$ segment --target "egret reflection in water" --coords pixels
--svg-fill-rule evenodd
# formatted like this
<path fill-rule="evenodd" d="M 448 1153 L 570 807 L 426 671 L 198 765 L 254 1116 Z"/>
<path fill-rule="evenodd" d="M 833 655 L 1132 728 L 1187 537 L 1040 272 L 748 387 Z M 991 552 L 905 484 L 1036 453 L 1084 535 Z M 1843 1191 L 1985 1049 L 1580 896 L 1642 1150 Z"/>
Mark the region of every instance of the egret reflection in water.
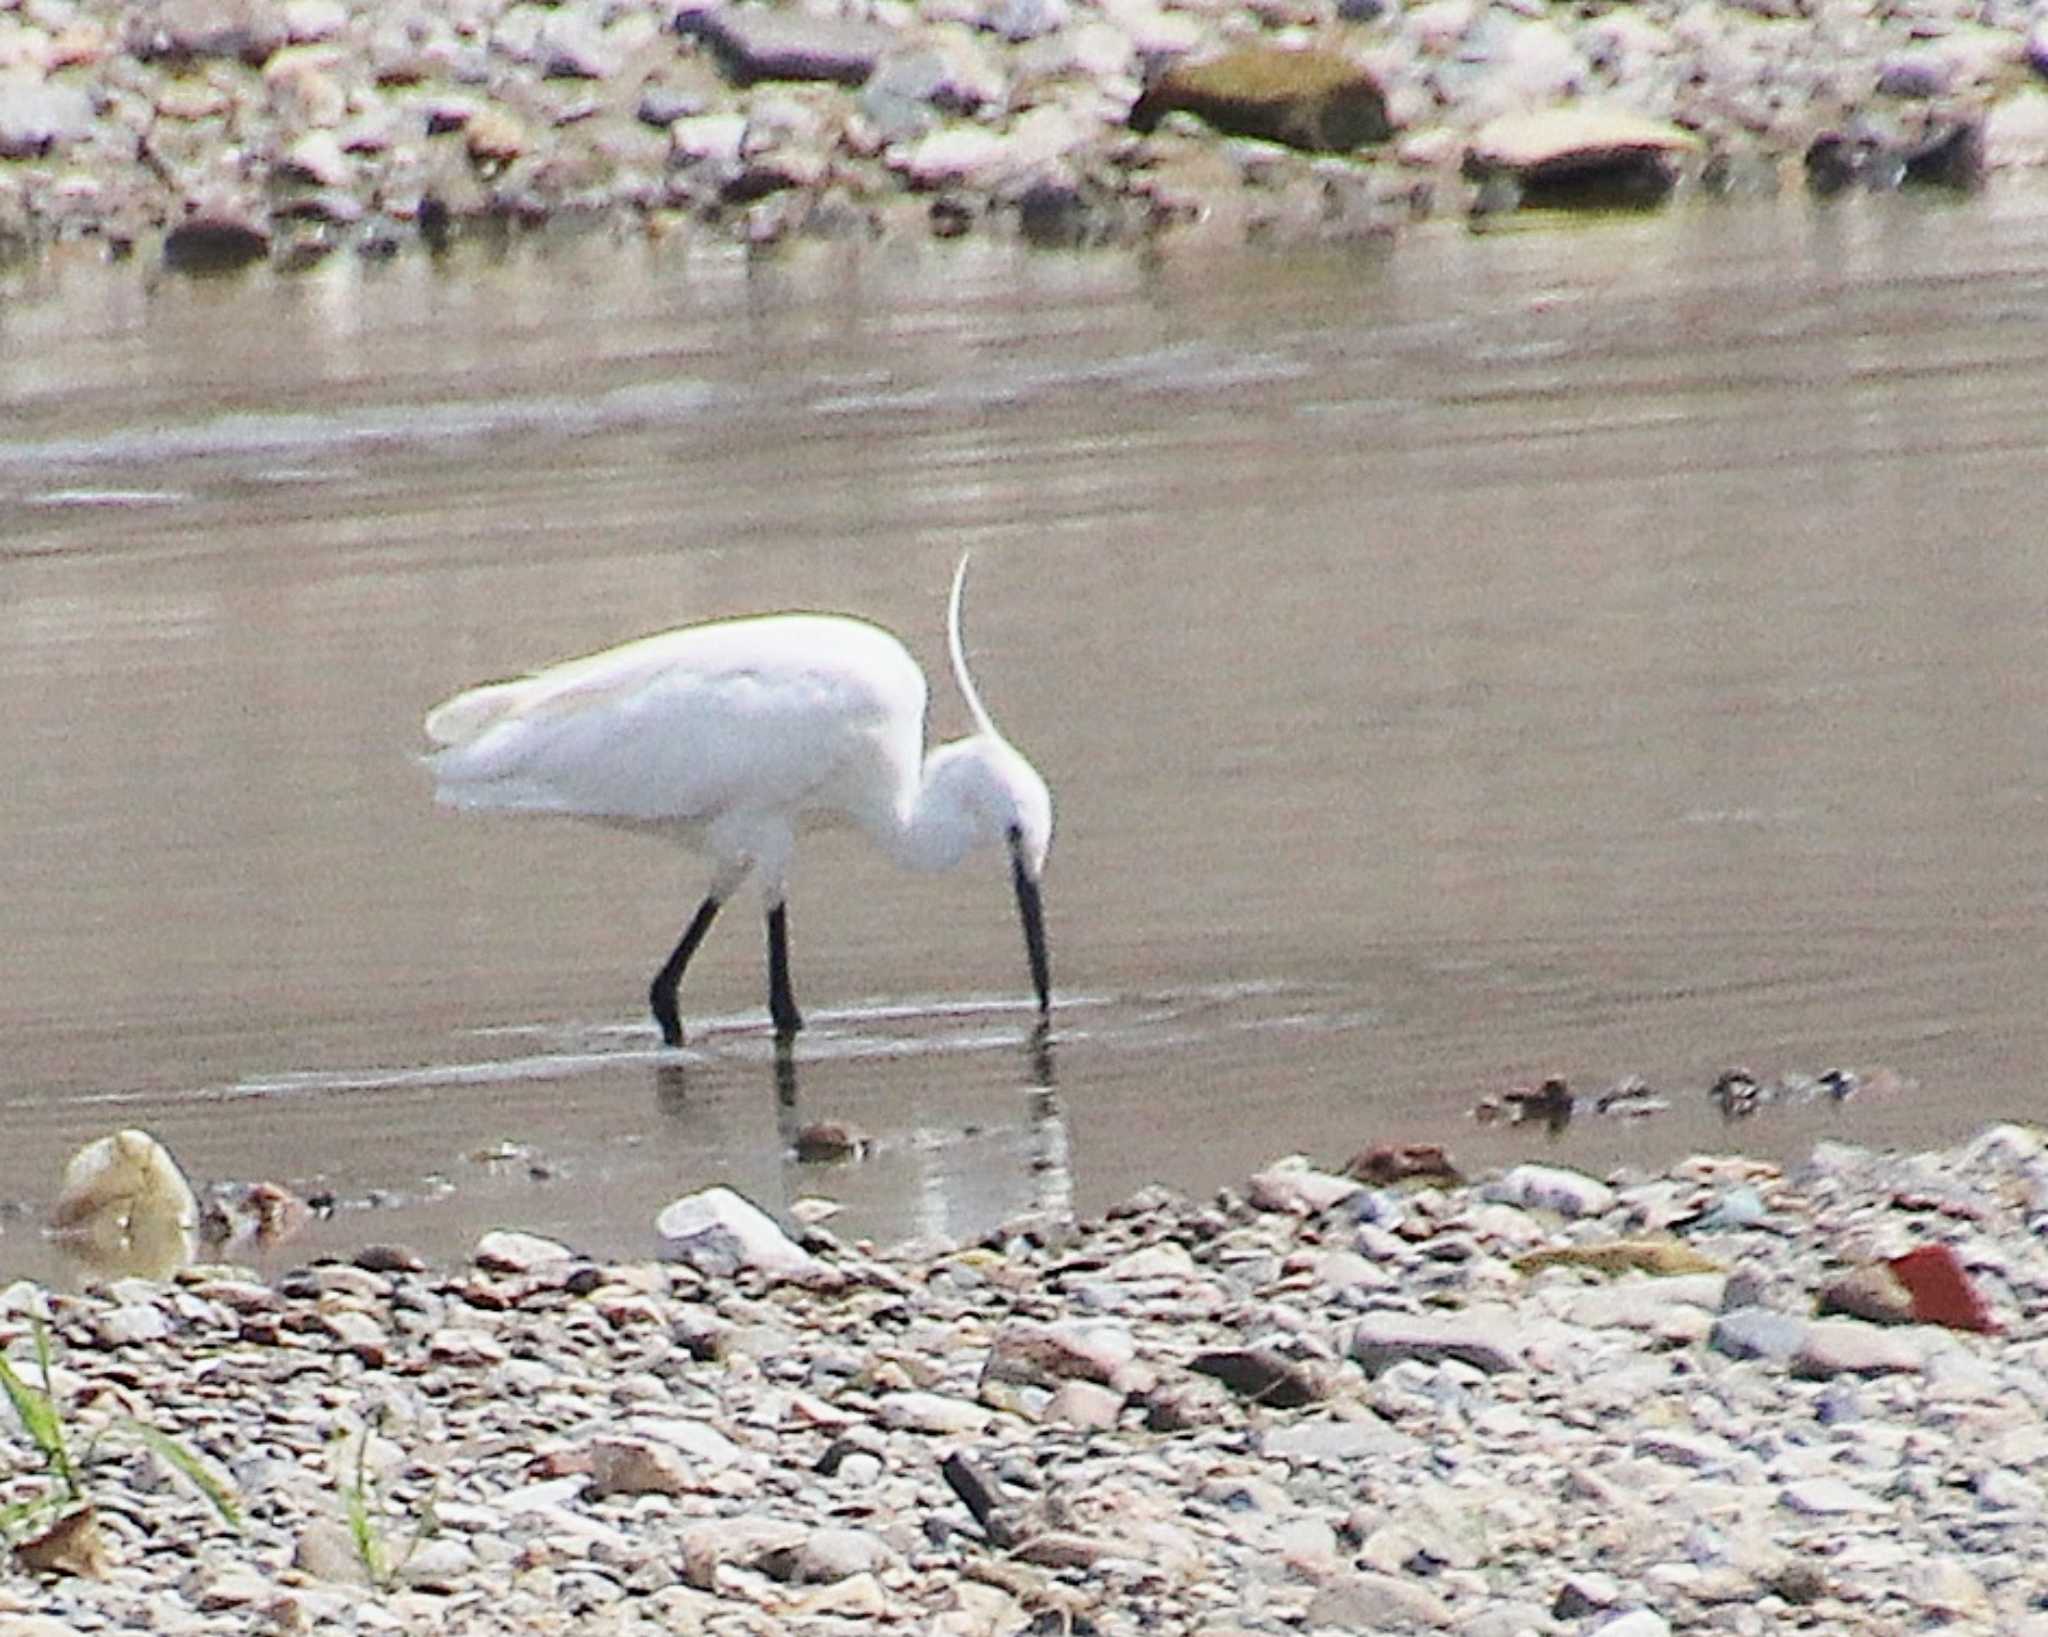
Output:
<path fill-rule="evenodd" d="M 781 1157 L 778 1198 L 762 1202 L 788 1215 L 798 1200 L 831 1192 L 871 1170 L 889 1170 L 904 1208 L 892 1214 L 891 1238 L 969 1237 L 992 1225 L 993 1195 L 1007 1201 L 1003 1216 L 1070 1213 L 1074 1195 L 1071 1137 L 1057 1090 L 1054 1031 L 1041 1021 L 1018 1035 L 1005 1019 L 946 1034 L 877 1033 L 879 1020 L 910 1016 L 906 1009 L 875 1007 L 819 1014 L 801 1044 L 751 1031 L 717 1039 L 717 1048 L 691 1060 L 666 1059 L 653 1065 L 653 1103 L 664 1118 L 686 1132 L 711 1103 L 726 1107 L 734 1097 L 761 1096 L 774 1108 L 775 1145 Z M 989 1081 L 988 1061 L 1012 1054 L 1021 1072 L 1011 1095 L 981 1101 L 973 1114 L 932 1119 L 880 1133 L 852 1130 L 848 1141 L 860 1157 L 810 1158 L 808 1136 L 834 1127 L 841 1109 L 832 1097 L 850 1068 L 887 1074 L 892 1062 L 908 1070 L 933 1054 L 973 1053 L 981 1062 L 974 1081 Z M 992 1141 L 1011 1155 L 1009 1163 L 983 1168 L 984 1184 L 964 1213 L 956 1158 L 962 1150 Z M 826 1084 L 827 1096 L 807 1102 L 803 1090 L 806 1074 Z"/>

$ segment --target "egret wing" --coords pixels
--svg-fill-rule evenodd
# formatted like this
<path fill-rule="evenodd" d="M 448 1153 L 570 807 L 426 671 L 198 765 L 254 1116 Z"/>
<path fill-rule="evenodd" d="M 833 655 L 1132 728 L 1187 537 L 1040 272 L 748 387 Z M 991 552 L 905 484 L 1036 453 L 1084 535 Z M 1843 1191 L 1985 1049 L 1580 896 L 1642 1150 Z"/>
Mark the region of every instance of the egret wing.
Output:
<path fill-rule="evenodd" d="M 849 760 L 871 759 L 911 704 L 913 722 L 922 721 L 923 677 L 893 637 L 860 622 L 820 616 L 770 616 L 674 631 L 458 696 L 428 717 L 428 733 L 447 742 L 430 760 L 442 800 L 459 806 L 554 812 L 649 822 L 697 822 L 738 808 L 797 809 L 840 777 Z"/>

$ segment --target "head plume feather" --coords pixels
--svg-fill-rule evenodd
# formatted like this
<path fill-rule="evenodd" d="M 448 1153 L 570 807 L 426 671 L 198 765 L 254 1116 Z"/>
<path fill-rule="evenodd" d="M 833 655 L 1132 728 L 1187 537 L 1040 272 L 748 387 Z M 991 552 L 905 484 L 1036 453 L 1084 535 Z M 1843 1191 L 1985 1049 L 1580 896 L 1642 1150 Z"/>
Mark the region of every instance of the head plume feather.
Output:
<path fill-rule="evenodd" d="M 965 655 L 961 617 L 964 583 L 972 552 L 963 552 L 952 583 L 948 609 L 948 638 L 951 663 L 956 682 L 979 732 L 1000 741 L 1001 737 L 987 712 L 968 671 Z"/>

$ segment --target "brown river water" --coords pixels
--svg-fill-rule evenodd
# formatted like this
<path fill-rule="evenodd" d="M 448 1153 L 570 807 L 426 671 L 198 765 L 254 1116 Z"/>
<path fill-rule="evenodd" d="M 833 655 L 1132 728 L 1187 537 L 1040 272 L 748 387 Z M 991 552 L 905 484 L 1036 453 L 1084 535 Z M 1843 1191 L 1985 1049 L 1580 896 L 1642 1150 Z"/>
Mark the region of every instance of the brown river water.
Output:
<path fill-rule="evenodd" d="M 1920 1145 L 2047 1109 L 2048 798 L 2048 198 L 1999 192 L 1965 204 L 1791 199 L 1479 235 L 1448 225 L 1344 251 L 1051 255 L 973 244 L 738 252 L 588 239 L 209 283 L 78 261 L 0 277 L 0 1275 L 67 1273 L 40 1229 L 68 1153 L 116 1126 L 155 1131 L 201 1183 L 275 1179 L 340 1206 L 263 1265 L 393 1240 L 451 1259 L 494 1224 L 554 1233 L 596 1254 L 645 1255 L 668 1198 L 726 1181 L 773 1210 L 818 1193 L 848 1236 L 973 1235 L 1034 1204 L 1098 1210 L 1150 1180 L 1207 1191 L 1293 1149 L 1333 1162 L 1374 1141 L 1445 1141 L 1470 1166 L 1532 1155 L 1600 1168 L 1720 1147 L 1792 1157 L 1821 1136 Z M 436 809 L 417 759 L 421 714 L 456 688 L 672 624 L 769 607 L 845 609 L 895 628 L 934 673 L 937 734 L 965 725 L 942 662 L 945 586 L 969 546 L 968 646 L 993 715 L 1049 779 L 1059 812 L 1046 896 L 1058 1006 L 1049 1050 L 1031 1051 L 1025 965 L 1001 858 L 915 879 L 849 832 L 804 838 L 790 901 L 795 986 L 811 1025 L 777 1074 L 753 896 L 734 900 L 683 987 L 688 1048 L 659 1050 L 642 995 L 705 884 L 699 861 L 643 836 Z M 1472 1120 L 1479 1098 L 1554 1070 L 1588 1093 L 1640 1074 L 1672 1105 L 1641 1121 L 1583 1113 L 1563 1133 Z M 1764 1076 L 1888 1070 L 1858 1099 L 1787 1102 L 1728 1125 L 1704 1091 L 1732 1063 Z M 789 1136 L 814 1118 L 865 1128 L 875 1151 L 853 1165 L 798 1164 Z"/>

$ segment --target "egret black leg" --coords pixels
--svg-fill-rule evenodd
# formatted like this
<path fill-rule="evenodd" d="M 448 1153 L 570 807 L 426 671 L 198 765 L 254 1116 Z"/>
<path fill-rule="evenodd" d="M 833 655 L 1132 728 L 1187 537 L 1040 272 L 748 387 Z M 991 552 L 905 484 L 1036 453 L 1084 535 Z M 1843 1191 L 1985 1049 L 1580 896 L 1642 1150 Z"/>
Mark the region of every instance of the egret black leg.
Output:
<path fill-rule="evenodd" d="M 677 994 L 685 968 L 714 920 L 721 906 L 721 901 L 714 893 L 703 900 L 678 943 L 652 981 L 649 992 L 650 1005 L 666 1046 L 680 1046 L 684 1039 L 679 1016 Z"/>
<path fill-rule="evenodd" d="M 804 1026 L 791 989 L 788 966 L 786 908 L 779 903 L 769 910 L 767 918 L 769 985 L 769 1009 L 778 1040 L 788 1041 Z"/>

